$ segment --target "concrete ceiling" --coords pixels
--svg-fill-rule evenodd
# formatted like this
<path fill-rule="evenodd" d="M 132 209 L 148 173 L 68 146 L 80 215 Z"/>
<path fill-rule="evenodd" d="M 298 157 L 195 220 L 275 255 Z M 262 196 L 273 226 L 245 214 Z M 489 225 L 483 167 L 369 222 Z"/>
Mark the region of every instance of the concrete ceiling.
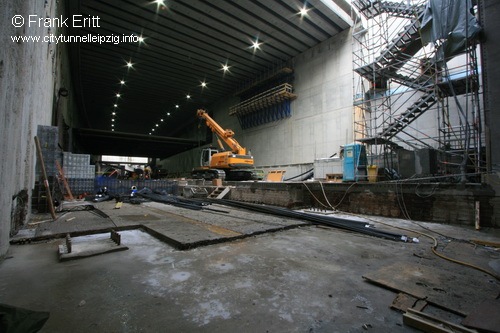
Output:
<path fill-rule="evenodd" d="M 174 0 L 167 1 L 117 0 L 98 1 L 93 0 L 75 0 L 69 2 L 69 15 L 78 14 L 91 17 L 99 17 L 98 26 L 95 20 L 86 27 L 80 28 L 70 27 L 69 35 L 88 35 L 111 36 L 116 39 L 125 36 L 143 37 L 143 42 L 71 43 L 71 62 L 76 85 L 79 104 L 88 129 L 98 130 L 99 136 L 114 129 L 115 133 L 107 133 L 112 137 L 117 137 L 116 132 L 176 138 L 182 137 L 187 127 L 195 122 L 196 109 L 205 108 L 225 97 L 229 96 L 268 71 L 280 66 L 299 54 L 350 27 L 349 6 L 344 0 L 266 0 Z M 170 151 L 166 150 L 163 158 L 179 152 L 179 147 Z M 305 5 L 308 10 L 304 17 L 298 13 Z M 96 153 L 91 144 L 86 146 L 89 153 Z M 251 46 L 256 40 L 260 45 L 256 50 Z M 132 68 L 127 68 L 127 62 L 132 64 Z M 223 70 L 224 65 L 228 66 L 228 71 Z M 91 132 L 86 132 L 88 141 Z"/>

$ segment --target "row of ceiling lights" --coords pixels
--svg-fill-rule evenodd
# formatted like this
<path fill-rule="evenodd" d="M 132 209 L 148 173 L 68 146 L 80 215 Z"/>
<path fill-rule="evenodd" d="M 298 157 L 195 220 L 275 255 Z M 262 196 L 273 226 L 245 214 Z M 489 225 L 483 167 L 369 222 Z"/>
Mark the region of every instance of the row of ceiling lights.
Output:
<path fill-rule="evenodd" d="M 117 113 L 118 105 L 122 96 L 122 90 L 126 83 L 125 78 L 119 81 L 119 89 L 115 96 L 115 102 L 113 105 L 111 116 L 111 131 L 115 131 L 115 125 L 117 117 Z M 259 50 L 262 44 L 257 37 L 249 47 L 254 53 Z M 152 2 L 157 5 L 157 12 L 166 8 L 165 0 L 156 0 Z M 149 133 L 151 136 L 159 128 L 160 124 L 164 122 L 164 118 L 160 118 L 159 122 L 156 122 Z M 229 72 L 230 67 L 227 62 L 223 64 L 221 62 L 221 68 L 218 70 L 222 70 L 223 74 L 224 75 Z M 305 16 L 309 9 L 304 5 L 298 12 L 301 18 Z M 131 69 L 135 69 L 132 60 L 126 61 L 127 75 Z M 141 34 L 137 39 L 138 45 L 145 44 L 145 39 Z M 200 82 L 199 86 L 203 89 L 207 87 L 208 83 L 204 80 Z M 191 96 L 188 92 L 186 95 L 186 101 L 191 100 Z M 179 109 L 181 105 L 177 104 L 175 106 L 175 110 Z M 169 116 L 172 114 L 168 111 L 165 116 Z"/>
<path fill-rule="evenodd" d="M 119 88 L 115 95 L 115 100 L 113 104 L 111 115 L 111 131 L 115 131 L 115 125 L 117 118 L 117 113 L 119 104 L 122 100 L 123 94 L 123 89 L 126 85 L 126 80 L 125 82 L 126 77 L 119 81 Z M 223 74 L 230 72 L 230 67 L 227 63 L 221 64 L 221 68 L 218 70 L 222 70 Z M 131 68 L 135 70 L 134 65 L 131 60 L 127 61 L 125 66 L 127 69 L 127 76 Z M 207 81 L 200 81 L 199 86 L 203 89 L 207 88 Z M 149 134 L 152 135 L 155 130 L 159 127 L 159 123 L 156 123 Z M 188 93 L 185 97 L 187 101 L 191 100 L 192 96 Z M 180 107 L 180 102 L 175 105 L 175 110 L 178 110 Z M 169 116 L 172 114 L 168 111 L 165 116 Z M 161 118 L 160 123 L 165 121 Z"/>

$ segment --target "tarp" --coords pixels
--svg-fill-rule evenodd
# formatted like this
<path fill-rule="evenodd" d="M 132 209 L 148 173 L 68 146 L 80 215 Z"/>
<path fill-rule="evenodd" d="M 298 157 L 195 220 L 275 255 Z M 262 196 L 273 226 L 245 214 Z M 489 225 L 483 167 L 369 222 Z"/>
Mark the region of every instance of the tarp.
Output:
<path fill-rule="evenodd" d="M 448 58 L 461 52 L 465 49 L 468 40 L 477 36 L 481 29 L 479 23 L 475 17 L 471 12 L 472 4 L 472 0 L 429 0 L 424 11 L 421 27 L 421 34 L 422 40 L 425 45 L 431 42 L 440 46 L 438 50 L 437 57 L 438 61 Z"/>
<path fill-rule="evenodd" d="M 37 332 L 42 328 L 49 317 L 49 312 L 35 311 L 4 304 L 0 304 L 0 332 L 5 333 L 33 333 Z"/>

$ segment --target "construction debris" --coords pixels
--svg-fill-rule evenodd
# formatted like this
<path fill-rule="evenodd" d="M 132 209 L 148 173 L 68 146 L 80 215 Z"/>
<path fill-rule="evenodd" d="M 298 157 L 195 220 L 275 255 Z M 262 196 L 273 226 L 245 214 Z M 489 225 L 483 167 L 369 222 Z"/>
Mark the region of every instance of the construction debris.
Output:
<path fill-rule="evenodd" d="M 373 236 L 396 241 L 407 241 L 410 239 L 405 235 L 403 235 L 375 229 L 369 223 L 357 221 L 350 219 L 342 218 L 331 216 L 323 216 L 296 211 L 284 208 L 246 203 L 229 200 L 219 199 L 216 203 L 258 212 L 275 215 L 304 220 L 317 224 L 329 226 Z"/>
<path fill-rule="evenodd" d="M 105 239 L 88 236 L 90 238 L 80 241 L 74 242 L 69 233 L 66 236 L 64 244 L 59 245 L 58 251 L 59 257 L 59 261 L 64 261 L 78 259 L 113 252 L 127 250 L 128 247 L 121 245 L 121 235 L 113 229 L 110 234 L 110 238 Z"/>
<path fill-rule="evenodd" d="M 469 329 L 463 326 L 439 319 L 439 318 L 412 309 L 408 309 L 408 310 L 403 316 L 403 324 L 416 328 L 425 332 L 438 333 L 454 333 L 458 332 L 469 333 L 477 333 L 477 331 Z"/>

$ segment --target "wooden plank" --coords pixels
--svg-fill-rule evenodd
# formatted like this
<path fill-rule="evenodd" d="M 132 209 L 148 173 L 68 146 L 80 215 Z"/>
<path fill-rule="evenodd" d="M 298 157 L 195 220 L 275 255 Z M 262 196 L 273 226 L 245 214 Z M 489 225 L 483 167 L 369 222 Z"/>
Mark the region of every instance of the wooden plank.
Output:
<path fill-rule="evenodd" d="M 67 192 L 69 199 L 73 201 L 74 199 L 70 188 L 66 178 L 63 170 L 61 167 L 61 166 L 58 161 L 55 161 L 56 165 L 62 181 Z"/>
<path fill-rule="evenodd" d="M 488 283 L 489 277 L 485 277 L 483 281 L 475 275 L 471 276 L 466 274 L 455 273 L 444 270 L 438 267 L 433 267 L 403 262 L 397 262 L 391 265 L 383 267 L 377 271 L 373 271 L 363 275 L 363 278 L 373 283 L 395 291 L 403 292 L 419 299 L 424 299 L 429 303 L 448 310 L 460 315 L 465 316 L 484 300 L 494 298 L 498 293 L 498 285 L 494 283 Z M 481 284 L 481 288 L 476 287 Z"/>
<path fill-rule="evenodd" d="M 414 327 L 419 329 L 425 332 L 434 333 L 477 333 L 477 331 L 469 329 L 463 326 L 447 321 L 441 319 L 431 315 L 418 311 L 412 309 L 408 309 L 408 310 L 403 316 L 403 324 Z"/>
<path fill-rule="evenodd" d="M 37 136 L 35 136 L 34 139 L 37 153 L 41 167 L 43 181 L 45 188 L 47 192 L 47 199 L 49 207 L 50 212 L 53 219 L 54 220 L 58 219 L 55 213 L 54 203 L 52 197 L 46 171 L 41 147 L 40 142 Z"/>
<path fill-rule="evenodd" d="M 283 180 L 284 175 L 286 171 L 284 170 L 270 170 L 268 173 L 266 178 L 265 181 L 272 182 L 282 182 Z"/>
<path fill-rule="evenodd" d="M 416 328 L 424 332 L 429 333 L 450 333 L 453 331 L 446 330 L 424 319 L 417 316 L 412 315 L 408 313 L 404 313 L 406 314 L 403 314 L 403 323 L 408 326 Z"/>
<path fill-rule="evenodd" d="M 498 242 L 487 241 L 476 239 L 471 239 L 470 241 L 478 245 L 488 246 L 493 247 L 500 248 L 500 243 Z"/>
<path fill-rule="evenodd" d="M 395 298 L 392 303 L 390 307 L 393 309 L 405 312 L 409 309 L 412 309 L 420 311 L 428 304 L 423 300 L 418 299 L 412 296 L 405 293 L 399 293 Z"/>

